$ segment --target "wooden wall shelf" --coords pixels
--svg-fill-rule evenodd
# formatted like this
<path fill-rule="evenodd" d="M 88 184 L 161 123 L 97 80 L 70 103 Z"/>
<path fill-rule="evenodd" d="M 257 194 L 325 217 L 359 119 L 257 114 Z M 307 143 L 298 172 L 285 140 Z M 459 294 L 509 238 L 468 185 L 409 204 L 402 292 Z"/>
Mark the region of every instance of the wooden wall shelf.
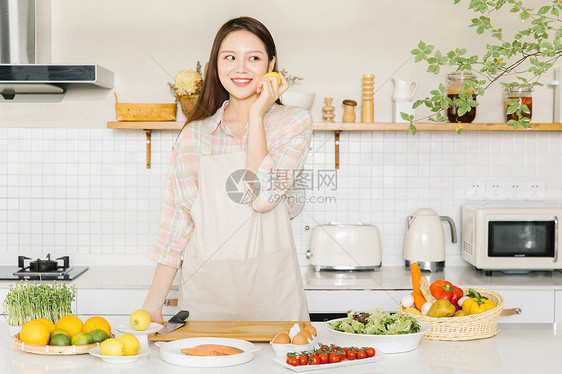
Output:
<path fill-rule="evenodd" d="M 328 123 L 318 122 L 313 124 L 313 130 L 318 131 L 408 131 L 409 124 L 404 123 Z M 526 129 L 520 128 L 516 130 L 504 123 L 467 123 L 463 125 L 464 131 L 562 131 L 562 123 L 531 123 L 532 129 Z M 108 122 L 108 128 L 121 129 L 160 130 L 180 130 L 183 126 L 185 122 Z M 456 123 L 417 123 L 415 125 L 418 131 L 456 131 Z"/>
<path fill-rule="evenodd" d="M 408 131 L 409 127 L 409 123 L 314 123 L 313 128 L 316 131 Z M 562 131 L 562 124 L 554 123 L 531 123 L 532 129 L 525 129 L 521 127 L 516 130 L 504 123 L 463 123 L 463 131 Z M 415 123 L 417 131 L 456 131 L 457 123 Z"/>
<path fill-rule="evenodd" d="M 339 169 L 339 134 L 343 131 L 408 131 L 409 127 L 409 123 L 330 123 L 321 122 L 313 124 L 313 131 L 334 131 L 336 135 L 335 137 L 336 155 L 336 169 Z M 147 154 L 146 168 L 150 168 L 150 154 L 151 130 L 181 130 L 185 122 L 108 122 L 108 128 L 119 129 L 133 129 L 144 130 L 146 134 Z M 562 131 L 562 123 L 531 123 L 532 129 L 521 128 L 516 129 L 503 123 L 464 123 L 462 131 Z M 457 123 L 415 123 L 417 131 L 456 131 Z"/>

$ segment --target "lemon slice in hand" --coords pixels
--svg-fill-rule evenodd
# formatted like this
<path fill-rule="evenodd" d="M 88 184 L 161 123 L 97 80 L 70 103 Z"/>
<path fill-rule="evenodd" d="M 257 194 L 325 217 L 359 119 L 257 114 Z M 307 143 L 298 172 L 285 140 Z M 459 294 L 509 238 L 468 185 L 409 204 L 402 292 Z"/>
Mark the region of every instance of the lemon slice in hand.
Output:
<path fill-rule="evenodd" d="M 279 85 L 282 83 L 281 79 L 278 73 L 276 72 L 271 72 L 267 73 L 261 78 L 264 79 L 268 77 L 276 77 Z"/>

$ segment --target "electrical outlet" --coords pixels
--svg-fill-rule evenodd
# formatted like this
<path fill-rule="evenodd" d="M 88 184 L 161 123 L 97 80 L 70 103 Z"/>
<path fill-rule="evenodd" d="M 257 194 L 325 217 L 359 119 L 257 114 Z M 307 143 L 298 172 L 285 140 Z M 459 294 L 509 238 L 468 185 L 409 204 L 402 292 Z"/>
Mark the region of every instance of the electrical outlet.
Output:
<path fill-rule="evenodd" d="M 471 181 L 467 183 L 466 194 L 467 200 L 485 200 L 486 198 L 486 192 L 485 183 L 480 181 Z"/>
<path fill-rule="evenodd" d="M 533 182 L 527 182 L 526 187 L 526 191 L 525 196 L 527 200 L 534 200 L 541 201 L 545 200 L 545 182 L 541 181 L 535 181 Z"/>
<path fill-rule="evenodd" d="M 509 200 L 524 200 L 526 197 L 526 184 L 522 182 L 510 182 L 505 184 L 507 185 L 506 198 Z"/>
<path fill-rule="evenodd" d="M 494 181 L 492 182 L 487 182 L 486 185 L 486 198 L 489 200 L 504 200 L 507 198 L 505 190 L 505 186 L 504 182 Z"/>

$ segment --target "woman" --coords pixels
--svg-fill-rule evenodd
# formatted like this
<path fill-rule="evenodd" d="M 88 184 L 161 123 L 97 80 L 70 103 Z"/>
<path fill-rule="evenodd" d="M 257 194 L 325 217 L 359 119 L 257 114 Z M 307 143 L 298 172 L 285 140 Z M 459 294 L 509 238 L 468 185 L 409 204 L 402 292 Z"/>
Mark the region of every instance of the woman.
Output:
<path fill-rule="evenodd" d="M 208 67 L 197 107 L 182 131 L 172 153 L 162 214 L 161 230 L 149 257 L 158 262 L 153 281 L 143 308 L 150 313 L 154 321 L 162 321 L 161 309 L 177 271 L 181 267 L 179 307 L 190 311 L 191 320 L 308 320 L 309 316 L 289 216 L 290 207 L 285 199 L 293 184 L 295 171 L 301 170 L 308 151 L 312 128 L 312 118 L 306 110 L 280 105 L 279 96 L 289 88 L 285 78 L 280 74 L 281 86 L 275 77 L 261 78 L 268 72 L 277 71 L 276 49 L 272 36 L 264 25 L 253 18 L 241 17 L 226 22 L 217 33 L 211 50 Z"/>

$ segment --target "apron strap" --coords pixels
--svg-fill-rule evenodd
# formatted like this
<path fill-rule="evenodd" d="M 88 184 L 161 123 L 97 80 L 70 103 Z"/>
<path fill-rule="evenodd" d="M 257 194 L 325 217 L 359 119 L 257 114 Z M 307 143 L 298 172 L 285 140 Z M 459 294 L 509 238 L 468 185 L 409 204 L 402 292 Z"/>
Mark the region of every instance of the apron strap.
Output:
<path fill-rule="evenodd" d="M 207 117 L 209 118 L 204 119 L 201 124 L 202 128 L 200 132 L 201 136 L 200 138 L 201 156 L 205 156 L 213 154 L 212 153 L 212 137 L 210 131 L 209 133 L 210 121 L 211 117 Z"/>

